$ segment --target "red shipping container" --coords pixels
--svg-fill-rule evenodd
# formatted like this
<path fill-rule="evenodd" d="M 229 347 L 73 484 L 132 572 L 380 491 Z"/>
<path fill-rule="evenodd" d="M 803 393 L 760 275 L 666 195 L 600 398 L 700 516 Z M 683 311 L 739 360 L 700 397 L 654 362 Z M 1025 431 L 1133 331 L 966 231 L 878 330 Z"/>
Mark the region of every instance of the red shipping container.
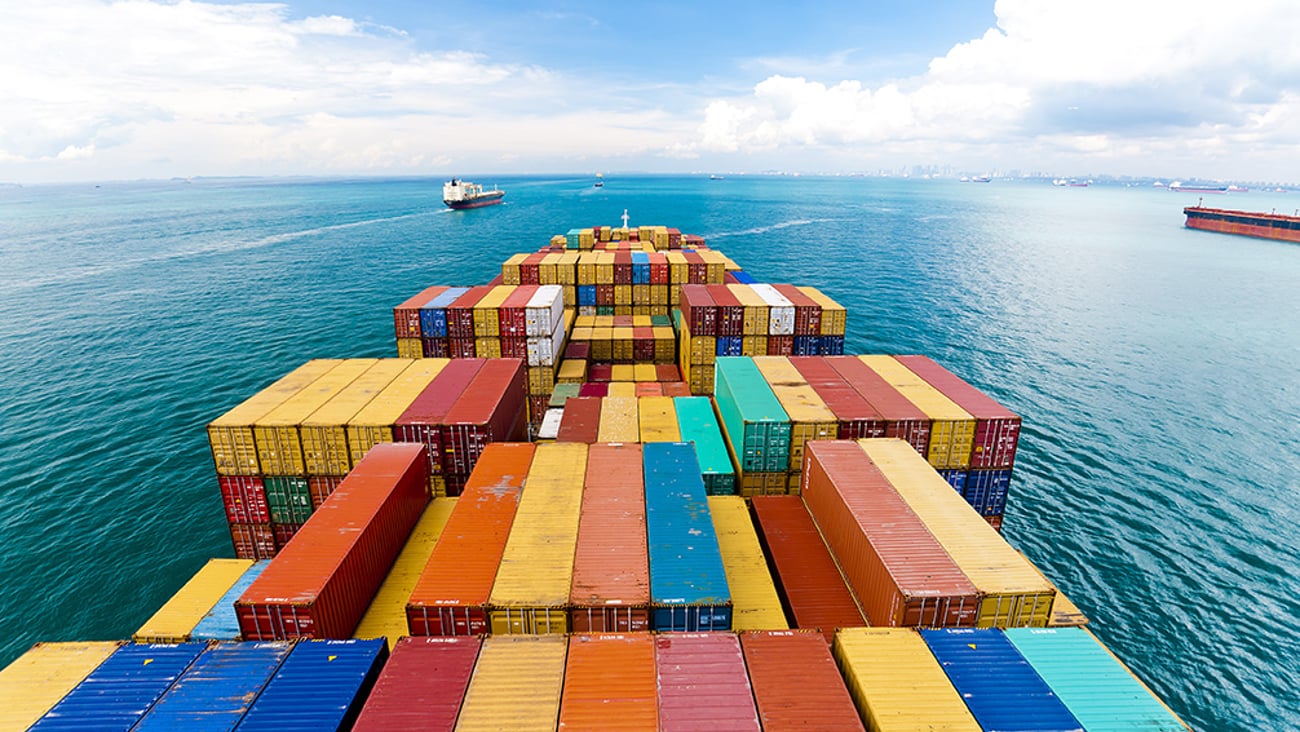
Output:
<path fill-rule="evenodd" d="M 713 286 L 709 288 L 709 294 L 716 306 L 717 336 L 742 336 L 744 332 L 744 308 L 740 301 L 730 289 L 724 286 Z"/>
<path fill-rule="evenodd" d="M 1021 425 L 1021 418 L 979 390 L 926 356 L 906 355 L 894 358 L 939 391 L 976 419 L 973 449 L 970 465 L 970 469 L 1008 469 L 1013 466 Z"/>
<path fill-rule="evenodd" d="M 723 279 L 723 284 L 740 284 L 740 282 L 733 272 L 725 271 Z"/>
<path fill-rule="evenodd" d="M 277 549 L 273 529 L 269 522 L 264 523 L 248 524 L 237 523 L 229 524 L 229 528 L 236 558 L 258 560 L 271 559 L 277 555 Z"/>
<path fill-rule="evenodd" d="M 518 359 L 488 359 L 445 416 L 442 460 L 444 472 L 450 475 L 469 475 L 483 449 L 488 443 L 526 440 L 526 403 L 527 386 L 524 362 Z"/>
<path fill-rule="evenodd" d="M 613 281 L 615 285 L 631 285 L 633 281 L 633 269 L 632 256 L 629 251 L 619 251 L 614 254 L 613 274 L 615 275 Z"/>
<path fill-rule="evenodd" d="M 713 300 L 708 286 L 687 284 L 681 286 L 680 306 L 683 319 L 692 337 L 701 336 L 717 336 L 717 308 Z"/>
<path fill-rule="evenodd" d="M 612 376 L 612 364 L 608 363 L 594 363 L 589 366 L 588 372 L 589 374 L 589 381 L 594 382 L 607 382 L 611 380 Z M 605 396 L 603 392 L 600 396 Z"/>
<path fill-rule="evenodd" d="M 878 411 L 832 367 L 825 357 L 801 357 L 791 356 L 790 361 L 811 386 L 839 421 L 839 439 L 855 439 L 886 436 L 887 423 Z"/>
<path fill-rule="evenodd" d="M 429 472 L 433 475 L 443 474 L 442 456 L 445 438 L 443 426 L 447 414 L 487 361 L 483 359 L 462 359 L 451 361 L 413 401 L 394 424 L 393 433 L 395 441 L 421 443 L 428 447 Z"/>
<path fill-rule="evenodd" d="M 681 247 L 682 235 L 679 229 L 673 228 L 668 228 L 668 239 L 670 248 L 676 249 Z"/>
<path fill-rule="evenodd" d="M 759 732 L 761 728 L 738 635 L 720 633 L 664 633 L 655 636 L 656 651 L 655 662 L 658 679 L 660 729 L 666 732 L 697 732 L 704 729 L 713 732 Z"/>
<path fill-rule="evenodd" d="M 642 397 L 663 396 L 662 385 L 658 382 L 635 382 L 635 394 L 638 398 Z"/>
<path fill-rule="evenodd" d="M 684 382 L 677 381 L 671 382 L 663 382 L 663 388 L 664 396 L 675 397 L 686 397 L 692 395 L 689 385 Z"/>
<path fill-rule="evenodd" d="M 508 358 L 526 359 L 528 355 L 528 339 L 525 337 L 509 337 L 500 339 L 501 349 L 501 357 Z"/>
<path fill-rule="evenodd" d="M 1004 515 L 999 514 L 998 515 L 984 516 L 985 520 L 997 531 L 1001 533 Z"/>
<path fill-rule="evenodd" d="M 526 307 L 539 288 L 534 285 L 522 285 L 515 288 L 513 292 L 507 296 L 498 311 L 499 323 L 499 334 L 503 341 L 508 338 L 527 339 L 526 314 Z"/>
<path fill-rule="evenodd" d="M 796 495 L 753 496 L 750 506 L 758 535 L 773 570 L 773 575 L 788 616 L 792 617 L 794 627 L 821 631 L 829 644 L 833 642 L 835 630 L 839 628 L 865 626 L 866 622 L 835 561 L 800 497 Z"/>
<path fill-rule="evenodd" d="M 930 418 L 873 370 L 855 356 L 827 356 L 826 359 L 845 379 L 886 421 L 886 436 L 902 439 L 910 444 L 923 456 L 927 455 L 931 423 Z"/>
<path fill-rule="evenodd" d="M 332 493 L 342 481 L 344 476 L 313 476 L 308 478 L 308 487 L 312 502 L 313 510 L 317 509 Z"/>
<path fill-rule="evenodd" d="M 420 338 L 422 334 L 420 322 L 420 307 L 450 288 L 446 286 L 432 286 L 422 291 L 394 308 L 394 315 L 395 333 L 397 338 Z"/>
<path fill-rule="evenodd" d="M 491 288 L 503 285 L 504 283 L 503 275 L 498 272 L 495 276 L 486 283 L 487 287 Z"/>
<path fill-rule="evenodd" d="M 472 359 L 476 357 L 476 340 L 472 338 L 448 338 L 448 357 L 455 359 Z"/>
<path fill-rule="evenodd" d="M 569 341 L 565 347 L 564 356 L 565 359 L 581 360 L 587 360 L 590 356 L 590 341 Z"/>
<path fill-rule="evenodd" d="M 381 443 L 370 450 L 322 507 L 318 509 L 234 604 L 242 636 L 246 640 L 282 640 L 301 637 L 349 639 L 429 501 L 427 461 L 424 445 Z"/>
<path fill-rule="evenodd" d="M 657 381 L 662 382 L 673 382 L 681 380 L 680 370 L 675 364 L 656 364 L 656 373 Z"/>
<path fill-rule="evenodd" d="M 446 312 L 447 322 L 447 334 L 450 339 L 473 339 L 475 335 L 473 319 L 475 305 L 493 289 L 485 284 L 471 288 L 447 306 Z"/>
<path fill-rule="evenodd" d="M 283 549 L 297 533 L 304 524 L 277 523 L 273 523 L 272 526 L 275 541 L 278 548 Z"/>
<path fill-rule="evenodd" d="M 634 319 L 632 315 L 617 315 L 612 317 L 612 323 L 613 327 L 633 327 Z"/>
<path fill-rule="evenodd" d="M 218 481 L 228 523 L 257 524 L 269 523 L 271 519 L 263 483 L 260 476 L 219 476 Z"/>
<path fill-rule="evenodd" d="M 413 635 L 478 635 L 490 632 L 486 607 L 516 512 L 520 494 L 532 461 L 534 446 L 528 443 L 496 443 L 488 446 L 466 485 L 409 598 L 406 610 L 409 631 Z"/>
<path fill-rule="evenodd" d="M 793 352 L 793 336 L 785 335 L 769 335 L 767 341 L 767 355 L 774 356 L 791 356 Z"/>
<path fill-rule="evenodd" d="M 584 383 L 580 388 L 579 396 L 584 397 L 603 397 L 608 395 L 609 381 L 602 382 L 592 382 Z"/>
<path fill-rule="evenodd" d="M 690 251 L 682 253 L 688 264 L 688 282 L 694 284 L 708 284 L 707 264 L 699 254 L 693 251 Z"/>
<path fill-rule="evenodd" d="M 557 437 L 557 442 L 577 442 L 591 444 L 596 442 L 598 437 L 602 398 L 592 396 L 580 396 L 567 399 Z"/>
<path fill-rule="evenodd" d="M 614 284 L 596 284 L 596 304 L 599 306 L 613 306 L 615 298 L 614 293 Z"/>
<path fill-rule="evenodd" d="M 796 729 L 810 729 L 844 731 L 864 729 L 857 710 L 825 640 L 820 634 L 803 631 L 746 631 L 739 636 L 762 725 L 765 730 Z"/>
<path fill-rule="evenodd" d="M 625 632 L 648 631 L 650 590 L 641 444 L 636 443 L 622 444 L 593 444 L 589 449 L 571 584 L 570 607 L 570 632 Z"/>
<path fill-rule="evenodd" d="M 521 264 L 520 271 L 520 282 L 524 285 L 540 285 L 540 265 L 547 253 L 545 252 L 538 252 L 529 255 Z"/>
<path fill-rule="evenodd" d="M 642 363 L 653 362 L 655 357 L 655 350 L 654 329 L 650 327 L 633 327 L 633 361 Z"/>
<path fill-rule="evenodd" d="M 448 340 L 445 338 L 422 338 L 422 350 L 424 358 L 445 358 L 449 357 L 450 351 Z"/>
<path fill-rule="evenodd" d="M 388 732 L 392 730 L 424 730 L 432 732 L 453 732 L 482 643 L 479 637 L 403 637 L 396 642 L 353 727 L 353 732 Z"/>
<path fill-rule="evenodd" d="M 530 423 L 534 425 L 540 425 L 549 407 L 551 396 L 544 394 L 542 395 L 528 396 L 528 418 Z"/>
<path fill-rule="evenodd" d="M 973 627 L 979 605 L 979 592 L 855 441 L 811 441 L 806 444 L 801 489 L 805 503 L 848 580 L 872 627 Z"/>
<path fill-rule="evenodd" d="M 670 284 L 670 277 L 671 269 L 664 254 L 659 252 L 648 254 L 650 265 L 650 284 L 655 285 L 666 285 Z"/>
<path fill-rule="evenodd" d="M 795 322 L 793 335 L 800 336 L 819 336 L 821 327 L 821 315 L 822 309 L 820 304 L 806 295 L 795 286 L 788 284 L 778 284 L 772 286 L 795 306 Z"/>

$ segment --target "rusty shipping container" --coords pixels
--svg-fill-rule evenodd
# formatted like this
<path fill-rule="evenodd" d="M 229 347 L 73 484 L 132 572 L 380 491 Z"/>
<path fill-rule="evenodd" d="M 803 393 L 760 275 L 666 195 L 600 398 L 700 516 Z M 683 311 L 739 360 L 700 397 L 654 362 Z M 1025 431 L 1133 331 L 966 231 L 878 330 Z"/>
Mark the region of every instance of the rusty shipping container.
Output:
<path fill-rule="evenodd" d="M 589 448 L 569 603 L 571 632 L 634 632 L 649 630 L 649 571 L 646 538 L 646 522 L 641 444 L 594 444 Z"/>

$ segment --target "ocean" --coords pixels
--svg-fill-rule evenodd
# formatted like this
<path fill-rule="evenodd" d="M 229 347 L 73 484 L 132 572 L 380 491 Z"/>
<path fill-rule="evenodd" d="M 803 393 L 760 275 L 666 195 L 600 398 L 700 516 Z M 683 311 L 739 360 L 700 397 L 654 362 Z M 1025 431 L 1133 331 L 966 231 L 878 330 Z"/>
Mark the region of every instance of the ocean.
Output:
<path fill-rule="evenodd" d="M 752 176 L 610 176 L 600 190 L 586 176 L 469 178 L 508 189 L 504 205 L 454 213 L 441 205 L 440 181 L 427 179 L 157 181 L 0 188 L 0 667 L 37 641 L 126 638 L 208 558 L 233 556 L 204 430 L 206 423 L 309 358 L 395 357 L 391 308 L 428 285 L 485 283 L 511 253 L 534 250 L 572 227 L 619 224 L 625 208 L 633 225 L 663 224 L 703 236 L 761 281 L 816 285 L 849 309 L 846 353 L 926 353 L 1024 417 L 1004 532 L 1091 618 L 1093 631 L 1196 730 L 1300 729 L 1300 273 L 1300 245 L 1185 230 L 1181 210 L 1198 196 L 1145 187 L 1056 188 L 1042 182 Z M 1254 192 L 1207 197 L 1218 206 L 1289 213 L 1300 205 L 1296 194 Z"/>

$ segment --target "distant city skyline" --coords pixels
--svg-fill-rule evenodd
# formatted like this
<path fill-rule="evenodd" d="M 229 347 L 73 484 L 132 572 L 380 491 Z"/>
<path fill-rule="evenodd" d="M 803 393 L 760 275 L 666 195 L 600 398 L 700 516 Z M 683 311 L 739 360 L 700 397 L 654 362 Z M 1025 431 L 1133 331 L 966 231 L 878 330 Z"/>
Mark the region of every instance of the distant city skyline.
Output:
<path fill-rule="evenodd" d="M 1018 169 L 1058 175 L 1269 182 L 1300 178 L 1300 5 L 1286 0 L 1215 1 L 1021 0 L 852 3 L 834 0 L 803 8 L 671 0 L 642 7 L 560 0 L 441 5 L 399 1 L 307 0 L 279 3 L 52 0 L 40 3 L 9 3 L 0 30 L 0 181 L 19 183 L 211 176 L 537 174 L 619 170 L 658 172 L 765 170 L 848 173 L 936 166 L 970 172 Z"/>

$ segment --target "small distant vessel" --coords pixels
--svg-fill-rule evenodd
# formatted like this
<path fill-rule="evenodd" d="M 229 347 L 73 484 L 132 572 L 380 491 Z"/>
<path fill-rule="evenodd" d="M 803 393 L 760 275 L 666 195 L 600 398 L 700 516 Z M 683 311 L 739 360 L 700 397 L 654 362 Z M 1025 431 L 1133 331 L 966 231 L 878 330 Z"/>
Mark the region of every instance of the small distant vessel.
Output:
<path fill-rule="evenodd" d="M 602 188 L 604 184 L 603 179 L 603 174 L 598 172 L 596 175 L 597 179 L 593 187 L 598 188 Z"/>
<path fill-rule="evenodd" d="M 1053 179 L 1053 185 L 1060 187 L 1088 187 L 1092 181 L 1081 181 L 1073 179 L 1058 179 Z"/>
<path fill-rule="evenodd" d="M 724 176 L 716 174 L 711 174 L 710 176 L 710 180 L 723 180 Z"/>
<path fill-rule="evenodd" d="M 991 177 L 986 175 L 981 175 L 979 176 L 963 176 L 960 178 L 960 182 L 966 182 L 987 183 L 991 182 Z"/>
<path fill-rule="evenodd" d="M 1228 191 L 1228 185 L 1203 184 L 1191 183 L 1184 183 L 1176 181 L 1169 184 L 1168 189 L 1172 191 L 1183 192 L 1224 193 Z"/>
<path fill-rule="evenodd" d="M 1186 218 L 1186 227 L 1202 230 L 1300 243 L 1300 216 L 1208 208 L 1199 205 L 1184 208 Z"/>
<path fill-rule="evenodd" d="M 454 178 L 443 185 L 443 201 L 449 207 L 456 210 L 476 208 L 500 203 L 505 195 L 504 191 L 495 187 L 490 190 L 484 190 L 483 186 Z"/>

